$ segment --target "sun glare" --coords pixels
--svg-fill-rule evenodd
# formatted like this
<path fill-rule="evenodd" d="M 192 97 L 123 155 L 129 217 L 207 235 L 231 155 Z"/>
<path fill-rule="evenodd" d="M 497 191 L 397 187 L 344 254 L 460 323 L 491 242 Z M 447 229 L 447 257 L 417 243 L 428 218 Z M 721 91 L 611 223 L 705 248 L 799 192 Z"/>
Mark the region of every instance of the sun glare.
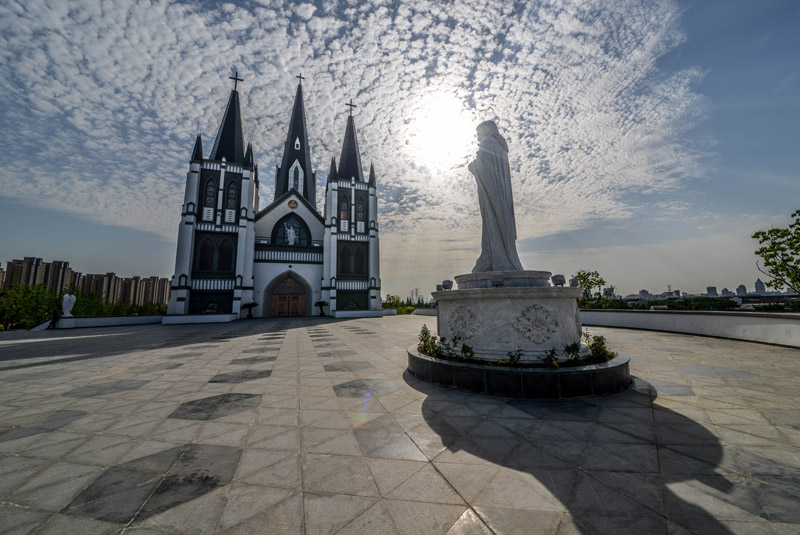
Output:
<path fill-rule="evenodd" d="M 416 114 L 410 127 L 410 144 L 413 150 L 412 157 L 421 165 L 432 171 L 445 171 L 459 164 L 476 150 L 475 123 L 470 113 L 464 110 L 462 103 L 454 97 L 445 95 L 433 95 L 426 98 Z"/>

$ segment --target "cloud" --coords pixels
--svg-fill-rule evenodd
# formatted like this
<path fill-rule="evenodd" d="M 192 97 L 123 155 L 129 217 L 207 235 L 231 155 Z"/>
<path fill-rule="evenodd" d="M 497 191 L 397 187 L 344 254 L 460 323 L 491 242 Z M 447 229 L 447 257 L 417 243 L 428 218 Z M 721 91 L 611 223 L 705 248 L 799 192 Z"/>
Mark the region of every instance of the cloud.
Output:
<path fill-rule="evenodd" d="M 239 5 L 158 1 L 126 2 L 9 0 L 0 7 L 0 54 L 4 74 L 0 78 L 1 194 L 101 221 L 175 238 L 186 170 L 195 134 L 201 131 L 208 152 L 228 96 L 230 71 L 237 70 L 246 79 L 240 87 L 246 139 L 253 141 L 262 171 L 262 205 L 271 200 L 271 169 L 279 162 L 298 72 L 303 73 L 313 161 L 322 185 L 331 155 L 339 155 L 348 98 L 358 103 L 356 121 L 365 164 L 374 162 L 381 190 L 381 222 L 385 242 L 397 247 L 383 256 L 418 256 L 406 236 L 457 237 L 466 248 L 477 246 L 477 203 L 474 185 L 466 166 L 475 149 L 474 142 L 458 142 L 445 161 L 436 158 L 437 146 L 488 118 L 496 118 L 509 144 L 520 239 L 578 229 L 597 221 L 626 220 L 639 211 L 631 196 L 659 196 L 683 189 L 688 181 L 702 176 L 709 145 L 689 134 L 707 115 L 707 102 L 695 89 L 703 73 L 695 69 L 673 72 L 659 70 L 658 60 L 683 40 L 676 1 L 547 1 L 516 4 L 501 1 L 417 2 L 306 3 L 298 5 L 267 0 Z M 443 97 L 455 103 L 457 119 L 432 119 Z M 439 262 L 457 259 L 457 250 L 435 248 Z M 683 206 L 665 199 L 661 208 L 667 215 L 681 212 Z M 427 126 L 441 132 L 425 138 Z M 419 139 L 434 147 L 421 151 Z"/>

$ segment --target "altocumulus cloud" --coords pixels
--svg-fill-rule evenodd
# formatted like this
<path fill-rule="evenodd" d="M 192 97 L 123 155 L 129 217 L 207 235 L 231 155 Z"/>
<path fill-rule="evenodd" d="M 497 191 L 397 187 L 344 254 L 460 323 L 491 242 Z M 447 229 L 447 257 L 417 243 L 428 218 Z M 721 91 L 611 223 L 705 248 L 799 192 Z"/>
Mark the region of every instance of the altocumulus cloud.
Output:
<path fill-rule="evenodd" d="M 358 105 L 356 119 L 365 162 L 374 161 L 381 187 L 381 222 L 388 244 L 400 245 L 403 236 L 448 235 L 448 241 L 429 240 L 426 246 L 457 259 L 477 243 L 476 197 L 466 166 L 475 151 L 474 126 L 483 119 L 494 118 L 509 141 L 520 239 L 580 228 L 594 221 L 633 218 L 638 210 L 628 197 L 680 190 L 687 180 L 702 175 L 705 143 L 686 136 L 706 116 L 706 101 L 694 90 L 700 71 L 661 72 L 656 61 L 682 41 L 678 6 L 674 1 L 628 0 L 510 2 L 481 0 L 456 2 L 334 2 L 304 3 L 257 1 L 217 5 L 210 2 L 56 2 L 7 0 L 0 5 L 2 165 L 0 169 L 0 195 L 29 200 L 99 221 L 174 237 L 185 175 L 194 135 L 201 131 L 209 151 L 230 87 L 227 77 L 234 68 L 245 78 L 241 92 L 246 140 L 253 141 L 262 176 L 262 205 L 272 199 L 272 170 L 280 157 L 297 73 L 303 73 L 314 163 L 323 184 L 331 154 L 337 156 L 344 127 L 345 101 L 351 97 Z M 448 158 L 436 158 L 447 146 Z M 455 110 L 442 116 L 440 107 Z"/>

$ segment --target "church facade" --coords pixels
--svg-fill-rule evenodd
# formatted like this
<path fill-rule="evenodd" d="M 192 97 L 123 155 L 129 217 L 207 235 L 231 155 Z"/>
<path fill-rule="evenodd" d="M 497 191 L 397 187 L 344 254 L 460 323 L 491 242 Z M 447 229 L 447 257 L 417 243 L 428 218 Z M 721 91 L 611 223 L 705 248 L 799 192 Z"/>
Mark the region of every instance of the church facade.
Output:
<path fill-rule="evenodd" d="M 217 315 L 221 317 L 279 317 L 318 315 L 321 301 L 325 312 L 334 317 L 381 316 L 378 205 L 374 167 L 364 176 L 351 105 L 338 164 L 332 156 L 321 211 L 317 206 L 317 178 L 314 172 L 304 107 L 302 80 L 301 76 L 289 121 L 282 157 L 275 169 L 273 201 L 262 208 L 259 199 L 259 171 L 251 142 L 245 146 L 238 92 L 234 85 L 210 153 L 204 156 L 201 134 L 197 136 L 189 165 L 179 227 L 175 267 L 168 310 L 169 315 Z"/>

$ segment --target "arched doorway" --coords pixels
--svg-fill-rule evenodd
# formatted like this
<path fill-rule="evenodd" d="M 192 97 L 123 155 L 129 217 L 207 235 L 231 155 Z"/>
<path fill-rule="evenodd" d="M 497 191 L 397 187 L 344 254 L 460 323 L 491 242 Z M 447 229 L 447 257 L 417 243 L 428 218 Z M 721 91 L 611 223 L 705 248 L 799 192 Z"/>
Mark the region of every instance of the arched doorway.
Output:
<path fill-rule="evenodd" d="M 286 317 L 307 316 L 307 289 L 303 283 L 302 279 L 291 274 L 284 277 L 271 288 L 267 290 L 270 317 Z"/>

